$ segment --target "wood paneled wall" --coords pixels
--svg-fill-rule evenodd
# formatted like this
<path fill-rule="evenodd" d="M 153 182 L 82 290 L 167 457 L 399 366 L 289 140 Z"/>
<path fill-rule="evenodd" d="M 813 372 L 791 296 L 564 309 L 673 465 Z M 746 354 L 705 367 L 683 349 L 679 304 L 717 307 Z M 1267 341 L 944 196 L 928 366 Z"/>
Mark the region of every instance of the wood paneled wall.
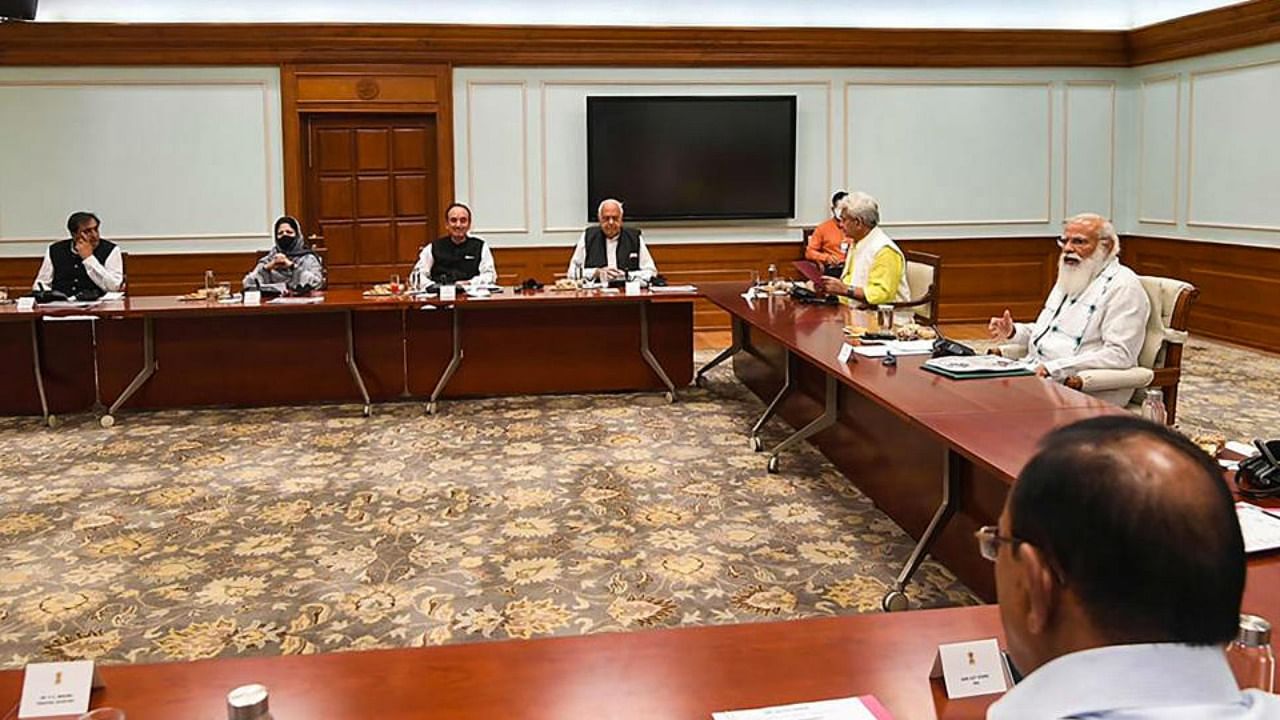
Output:
<path fill-rule="evenodd" d="M 1190 317 L 1190 330 L 1194 333 L 1227 340 L 1280 353 L 1280 249 L 1128 235 L 1121 245 L 1126 263 L 1139 273 L 1177 278 L 1192 283 L 1201 290 Z"/>

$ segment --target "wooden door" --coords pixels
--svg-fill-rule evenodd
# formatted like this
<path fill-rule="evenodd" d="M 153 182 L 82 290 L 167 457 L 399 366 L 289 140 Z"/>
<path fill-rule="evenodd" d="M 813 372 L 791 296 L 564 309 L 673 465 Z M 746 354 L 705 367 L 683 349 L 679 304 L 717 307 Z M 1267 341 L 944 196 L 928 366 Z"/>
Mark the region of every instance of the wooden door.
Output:
<path fill-rule="evenodd" d="M 318 230 L 324 239 L 330 286 L 385 282 L 393 272 L 406 277 L 420 250 L 438 232 L 436 215 L 438 186 L 435 117 L 431 115 L 392 116 L 339 114 L 307 116 L 306 180 L 307 194 L 306 212 L 308 232 Z"/>

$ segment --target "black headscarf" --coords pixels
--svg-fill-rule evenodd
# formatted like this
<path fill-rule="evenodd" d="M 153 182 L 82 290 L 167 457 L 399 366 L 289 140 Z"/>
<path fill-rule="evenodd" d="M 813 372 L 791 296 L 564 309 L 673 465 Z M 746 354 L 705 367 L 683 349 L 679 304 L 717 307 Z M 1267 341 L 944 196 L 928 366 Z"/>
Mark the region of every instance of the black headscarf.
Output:
<path fill-rule="evenodd" d="M 311 252 L 307 245 L 301 229 L 300 223 L 292 216 L 285 215 L 277 219 L 273 226 L 273 231 L 276 249 L 281 253 L 289 257 L 294 257 L 307 254 Z M 287 224 L 295 231 L 295 237 L 291 238 L 279 234 L 278 229 L 281 224 Z"/>

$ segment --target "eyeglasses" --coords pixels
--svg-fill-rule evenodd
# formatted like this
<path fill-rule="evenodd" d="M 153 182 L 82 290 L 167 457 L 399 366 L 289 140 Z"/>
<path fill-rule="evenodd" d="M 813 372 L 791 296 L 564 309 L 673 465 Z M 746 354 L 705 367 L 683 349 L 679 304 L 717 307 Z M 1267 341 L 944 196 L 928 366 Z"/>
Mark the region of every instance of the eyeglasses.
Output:
<path fill-rule="evenodd" d="M 1092 242 L 1084 236 L 1075 236 L 1069 237 L 1065 236 L 1061 236 L 1055 240 L 1059 248 L 1065 248 L 1069 245 L 1073 248 L 1080 248 L 1087 247 Z"/>
<path fill-rule="evenodd" d="M 975 532 L 981 556 L 991 562 L 995 562 L 997 557 L 1000 544 L 1007 543 L 1014 547 L 1024 541 L 1011 536 L 1001 536 L 997 526 L 984 526 Z"/>

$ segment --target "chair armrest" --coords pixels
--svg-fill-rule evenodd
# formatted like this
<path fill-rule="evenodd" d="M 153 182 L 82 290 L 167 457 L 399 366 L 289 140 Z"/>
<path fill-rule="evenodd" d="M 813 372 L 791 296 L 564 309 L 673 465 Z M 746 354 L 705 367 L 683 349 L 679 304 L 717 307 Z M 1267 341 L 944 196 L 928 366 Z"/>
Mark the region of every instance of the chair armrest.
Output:
<path fill-rule="evenodd" d="M 1154 380 L 1154 373 L 1151 369 L 1138 366 L 1127 369 L 1097 369 L 1080 371 L 1077 375 L 1082 381 L 1082 389 L 1086 392 L 1097 392 L 1124 389 L 1136 389 L 1146 387 Z"/>
<path fill-rule="evenodd" d="M 1025 356 L 1027 352 L 1026 346 L 1014 343 L 1005 343 L 996 346 L 1001 356 L 1011 359 L 1019 359 Z"/>

